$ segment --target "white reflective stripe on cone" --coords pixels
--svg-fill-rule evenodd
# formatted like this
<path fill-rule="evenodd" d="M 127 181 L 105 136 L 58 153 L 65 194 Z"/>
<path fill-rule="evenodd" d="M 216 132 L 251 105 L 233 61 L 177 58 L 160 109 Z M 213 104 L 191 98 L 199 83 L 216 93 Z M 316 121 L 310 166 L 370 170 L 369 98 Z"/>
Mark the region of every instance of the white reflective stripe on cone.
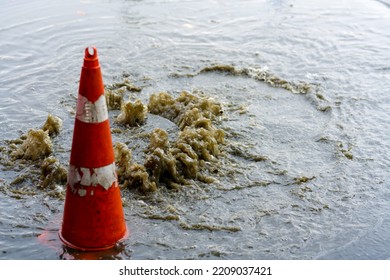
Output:
<path fill-rule="evenodd" d="M 94 186 L 101 185 L 104 189 L 108 190 L 117 180 L 116 170 L 115 163 L 113 163 L 106 166 L 98 168 L 91 168 L 77 167 L 73 165 L 69 165 L 68 179 L 68 183 L 72 190 L 72 192 L 77 192 L 82 196 L 86 195 L 83 191 L 77 190 L 73 187 L 77 184 L 84 186 Z"/>
<path fill-rule="evenodd" d="M 78 96 L 76 116 L 77 119 L 83 122 L 90 123 L 98 123 L 106 121 L 108 118 L 108 113 L 105 96 L 101 95 L 94 103 L 90 102 L 87 98 L 80 94 Z"/>

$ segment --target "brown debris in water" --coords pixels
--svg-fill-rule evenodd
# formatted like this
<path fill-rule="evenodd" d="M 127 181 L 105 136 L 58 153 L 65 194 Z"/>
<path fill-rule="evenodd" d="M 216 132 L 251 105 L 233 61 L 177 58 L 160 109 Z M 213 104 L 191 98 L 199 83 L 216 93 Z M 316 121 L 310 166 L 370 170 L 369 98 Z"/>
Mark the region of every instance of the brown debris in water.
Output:
<path fill-rule="evenodd" d="M 229 152 L 230 154 L 235 156 L 240 157 L 246 160 L 256 162 L 267 161 L 268 157 L 261 155 L 254 154 L 250 152 L 251 148 L 247 146 L 240 143 L 234 142 L 231 141 L 228 146 Z"/>
<path fill-rule="evenodd" d="M 171 178 L 174 182 L 183 182 L 183 179 L 179 176 L 176 165 L 176 159 L 172 154 L 170 150 L 170 144 L 168 138 L 168 134 L 164 129 L 156 128 L 152 133 L 150 137 L 150 143 L 148 148 L 148 152 L 145 164 L 146 169 L 148 170 L 151 175 L 151 179 L 155 182 L 159 182 L 162 177 L 165 179 Z"/>
<path fill-rule="evenodd" d="M 206 224 L 194 224 L 190 225 L 183 222 L 182 222 L 179 224 L 182 229 L 187 230 L 199 230 L 218 231 L 223 231 L 236 232 L 241 231 L 241 228 L 240 227 L 228 226 L 214 225 Z"/>
<path fill-rule="evenodd" d="M 346 158 L 350 160 L 353 160 L 353 154 L 348 150 L 341 150 L 341 151 Z"/>
<path fill-rule="evenodd" d="M 141 100 L 136 100 L 134 103 L 130 101 L 127 102 L 121 106 L 121 112 L 116 119 L 118 123 L 125 125 L 133 126 L 137 126 L 143 124 L 147 116 L 147 107 L 142 104 Z"/>
<path fill-rule="evenodd" d="M 49 135 L 49 136 L 54 137 L 52 136 L 58 135 L 62 127 L 62 120 L 59 118 L 51 114 L 49 114 L 47 119 L 45 123 L 42 128 L 43 131 L 48 131 Z"/>
<path fill-rule="evenodd" d="M 353 155 L 351 149 L 352 151 L 352 147 L 345 148 L 343 144 L 341 143 L 338 144 L 339 150 L 347 159 L 352 160 L 353 160 Z"/>
<path fill-rule="evenodd" d="M 285 80 L 271 73 L 266 67 L 262 68 L 254 68 L 250 67 L 244 68 L 239 68 L 231 65 L 217 64 L 209 66 L 203 68 L 196 73 L 192 74 L 187 74 L 188 77 L 193 77 L 203 73 L 218 72 L 224 72 L 232 75 L 239 76 L 243 76 L 251 78 L 268 84 L 273 87 L 283 88 L 297 94 L 306 94 L 312 89 L 312 85 L 307 83 L 303 82 L 296 83 Z"/>
<path fill-rule="evenodd" d="M 183 91 L 180 95 L 176 100 L 176 101 L 180 103 L 185 107 L 185 111 L 191 110 L 191 109 L 195 108 L 199 108 L 200 111 L 203 117 L 213 120 L 216 117 L 222 114 L 222 109 L 220 104 L 216 102 L 211 98 L 207 97 L 198 97 L 185 91 Z"/>
<path fill-rule="evenodd" d="M 128 186 L 135 187 L 139 187 L 140 190 L 145 193 L 149 192 L 153 192 L 157 190 L 157 187 L 156 182 L 150 181 L 148 172 L 146 170 L 145 166 L 138 164 L 134 163 L 136 164 L 132 164 L 129 170 L 129 175 L 126 182 Z"/>
<path fill-rule="evenodd" d="M 157 127 L 152 133 L 147 133 L 150 142 L 146 151 L 144 164 L 140 164 L 133 161 L 131 150 L 123 143 L 115 143 L 114 148 L 118 179 L 121 187 L 137 188 L 143 192 L 154 192 L 161 184 L 171 188 L 179 189 L 188 183 L 187 179 L 193 179 L 208 183 L 214 179 L 203 174 L 216 158 L 221 155 L 221 146 L 224 142 L 224 135 L 223 131 L 214 127 L 213 121 L 222 114 L 222 106 L 210 98 L 195 95 L 183 91 L 176 99 L 167 93 L 158 93 L 151 96 L 147 107 L 139 100 L 132 102 L 123 103 L 123 94 L 126 89 L 122 87 L 119 92 L 114 88 L 107 90 L 106 100 L 110 108 L 116 108 L 120 103 L 122 111 L 117 118 L 117 122 L 128 125 L 142 125 L 147 115 L 147 109 L 154 113 L 173 121 L 180 129 L 179 134 L 173 137 L 174 141 L 170 142 L 168 132 Z M 50 115 L 42 129 L 32 129 L 25 135 L 14 141 L 10 141 L 10 152 L 12 159 L 35 160 L 40 159 L 38 174 L 36 174 L 40 181 L 37 185 L 47 189 L 55 189 L 58 185 L 66 183 L 67 171 L 54 156 L 49 156 L 53 150 L 53 146 L 50 137 L 59 133 L 62 123 L 59 118 Z"/>
<path fill-rule="evenodd" d="M 51 140 L 49 136 L 49 132 L 41 129 L 30 129 L 27 134 L 25 139 L 17 149 L 10 154 L 15 159 L 22 159 L 33 160 L 42 159 L 51 154 L 53 150 L 53 146 Z"/>
<path fill-rule="evenodd" d="M 316 178 L 315 176 L 310 177 L 302 176 L 301 177 L 297 177 L 293 178 L 294 182 L 294 184 L 300 185 L 304 183 L 306 183 Z"/>
<path fill-rule="evenodd" d="M 292 92 L 293 93 L 306 94 L 310 91 L 312 87 L 310 84 L 303 82 L 298 83 L 290 82 L 279 77 L 271 73 L 265 68 L 244 68 L 242 69 L 238 69 L 237 72 L 240 75 L 246 76 L 266 83 L 274 87 L 283 88 Z"/>
<path fill-rule="evenodd" d="M 220 150 L 220 146 L 224 141 L 224 134 L 222 130 L 213 128 L 209 129 L 192 127 L 187 127 L 182 131 L 180 132 L 178 137 L 177 144 L 188 144 L 197 155 L 199 159 L 210 161 L 214 159 L 221 154 Z"/>
<path fill-rule="evenodd" d="M 222 109 L 220 104 L 216 103 L 213 99 L 204 97 L 198 97 L 187 92 L 183 91 L 178 98 L 174 99 L 172 96 L 165 92 L 153 94 L 150 98 L 148 106 L 150 113 L 162 116 L 170 120 L 179 126 L 180 129 L 184 129 L 186 126 L 190 126 L 200 119 L 206 119 L 213 120 L 222 114 Z"/>
<path fill-rule="evenodd" d="M 111 89 L 115 89 L 124 88 L 128 91 L 139 92 L 143 89 L 142 88 L 137 86 L 132 83 L 131 83 L 129 79 L 124 79 L 124 81 L 122 82 L 115 83 L 109 86 L 108 88 Z"/>
<path fill-rule="evenodd" d="M 20 189 L 27 188 L 31 194 L 31 186 L 34 185 L 46 189 L 48 194 L 59 198 L 63 198 L 64 192 L 61 185 L 65 184 L 67 179 L 67 171 L 52 154 L 53 152 L 53 145 L 50 136 L 54 137 L 55 135 L 59 134 L 62 126 L 62 120 L 55 116 L 49 114 L 47 119 L 41 129 L 30 129 L 27 133 L 22 135 L 17 139 L 7 141 L 8 145 L 4 150 L 5 153 L 0 163 L 8 168 L 13 169 L 16 173 L 15 178 L 10 182 L 10 186 L 14 186 Z"/>
<path fill-rule="evenodd" d="M 184 179 L 180 176 L 177 170 L 176 163 L 176 159 L 169 150 L 165 151 L 160 148 L 156 148 L 148 155 L 145 164 L 145 168 L 150 172 L 151 176 L 151 180 L 155 182 L 159 182 L 163 180 L 167 181 L 180 182 L 185 183 Z"/>
<path fill-rule="evenodd" d="M 214 127 L 212 121 L 222 113 L 222 107 L 210 98 L 196 96 L 187 92 L 183 92 L 176 99 L 167 93 L 163 92 L 151 95 L 148 108 L 151 113 L 160 115 L 174 122 L 181 129 L 174 142 L 170 143 L 168 132 L 160 128 L 154 129 L 150 136 L 144 165 L 132 162 L 131 152 L 125 144 L 117 143 L 114 147 L 119 180 L 123 187 L 139 187 L 144 192 L 155 191 L 161 183 L 172 188 L 177 188 L 188 183 L 187 179 L 196 179 L 206 183 L 214 182 L 213 178 L 207 176 L 202 173 L 206 166 L 205 162 L 215 162 L 216 158 L 221 155 L 221 146 L 224 142 L 224 132 Z"/>
<path fill-rule="evenodd" d="M 126 87 L 120 87 L 122 88 L 114 89 L 110 89 L 106 88 L 105 93 L 105 97 L 107 105 L 108 110 L 120 110 L 122 106 L 123 100 L 124 95 L 126 90 Z"/>
<path fill-rule="evenodd" d="M 131 151 L 127 146 L 127 145 L 123 143 L 118 142 L 114 144 L 114 153 L 115 157 L 116 167 L 117 174 L 119 178 L 128 176 L 129 171 L 132 163 L 132 155 Z"/>
<path fill-rule="evenodd" d="M 172 96 L 165 92 L 159 92 L 161 93 L 154 94 L 150 96 L 148 107 L 149 112 L 153 114 L 159 115 L 172 121 L 174 121 L 181 111 L 181 110 L 175 99 Z"/>
<path fill-rule="evenodd" d="M 62 166 L 59 162 L 58 159 L 53 156 L 51 156 L 44 159 L 41 165 L 41 177 L 40 175 L 41 183 L 41 187 L 44 188 L 52 187 L 58 184 L 62 185 L 66 183 L 67 181 L 67 169 Z"/>
<path fill-rule="evenodd" d="M 151 133 L 150 138 L 150 143 L 148 149 L 151 151 L 156 150 L 154 149 L 160 148 L 164 150 L 167 150 L 169 147 L 168 133 L 164 130 L 159 128 L 157 128 Z"/>
<path fill-rule="evenodd" d="M 127 91 L 132 92 L 139 92 L 143 89 L 131 83 L 128 79 L 124 79 L 124 81 L 122 82 L 114 83 L 105 87 L 105 96 L 108 110 L 121 110 L 122 106 L 124 102 L 124 98 L 125 94 Z"/>
<path fill-rule="evenodd" d="M 150 156 L 149 159 L 159 159 L 160 167 L 169 167 L 166 171 L 175 182 L 185 182 L 185 178 L 196 179 L 209 183 L 214 180 L 200 173 L 206 161 L 214 161 L 221 153 L 220 147 L 224 142 L 225 135 L 223 131 L 214 127 L 212 121 L 222 114 L 222 106 L 210 98 L 196 96 L 184 91 L 175 99 L 168 94 L 163 92 L 152 95 L 148 107 L 151 112 L 167 118 L 177 124 L 180 130 L 179 134 L 175 142 L 169 146 L 167 133 L 160 130 L 156 130 L 152 133 L 151 142 L 155 143 L 154 137 L 159 134 L 159 139 L 162 139 L 161 146 L 152 144 L 149 150 L 160 148 L 157 152 L 153 151 Z"/>
<path fill-rule="evenodd" d="M 183 143 L 176 143 L 174 148 L 173 148 L 171 152 L 176 160 L 177 168 L 177 169 L 182 170 L 183 176 L 193 179 L 199 177 L 199 172 L 201 163 L 199 162 L 199 158 L 195 152 L 190 145 Z"/>
<path fill-rule="evenodd" d="M 132 155 L 131 151 L 126 144 L 118 142 L 114 146 L 114 150 L 117 174 L 120 185 L 124 188 L 136 188 L 138 187 L 141 191 L 146 192 L 155 191 L 157 188 L 156 183 L 149 180 L 149 175 L 146 170 L 145 166 L 140 165 L 132 161 Z"/>
<path fill-rule="evenodd" d="M 199 73 L 216 72 L 214 71 L 227 72 L 232 74 L 236 74 L 238 73 L 235 67 L 231 65 L 211 65 L 213 66 L 209 66 L 205 67 L 199 71 Z"/>
<path fill-rule="evenodd" d="M 50 137 L 53 137 L 59 134 L 62 126 L 62 120 L 59 118 L 51 114 L 49 114 L 44 124 L 41 129 L 30 129 L 27 133 L 23 135 L 18 139 L 8 141 L 11 158 L 16 159 L 33 160 L 43 159 L 47 156 L 53 152 L 53 145 Z"/>

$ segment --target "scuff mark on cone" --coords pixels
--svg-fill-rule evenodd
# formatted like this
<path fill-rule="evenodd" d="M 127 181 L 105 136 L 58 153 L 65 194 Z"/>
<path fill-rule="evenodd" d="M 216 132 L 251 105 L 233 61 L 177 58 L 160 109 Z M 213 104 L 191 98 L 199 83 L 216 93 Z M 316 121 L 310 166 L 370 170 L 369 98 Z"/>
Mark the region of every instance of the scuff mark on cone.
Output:
<path fill-rule="evenodd" d="M 115 162 L 106 166 L 98 168 L 89 168 L 79 167 L 72 165 L 69 166 L 68 179 L 68 183 L 71 188 L 73 193 L 76 193 L 79 189 L 75 188 L 76 185 L 79 184 L 83 186 L 96 186 L 100 185 L 107 190 L 113 185 L 113 183 L 117 181 L 117 177 L 115 167 Z M 79 192 L 80 196 L 82 194 Z M 118 185 L 114 184 L 116 186 Z"/>
<path fill-rule="evenodd" d="M 80 94 L 78 96 L 77 107 L 76 118 L 81 121 L 87 123 L 99 123 L 108 120 L 108 112 L 106 102 L 104 95 L 102 95 L 94 102 L 89 101 L 87 98 Z"/>

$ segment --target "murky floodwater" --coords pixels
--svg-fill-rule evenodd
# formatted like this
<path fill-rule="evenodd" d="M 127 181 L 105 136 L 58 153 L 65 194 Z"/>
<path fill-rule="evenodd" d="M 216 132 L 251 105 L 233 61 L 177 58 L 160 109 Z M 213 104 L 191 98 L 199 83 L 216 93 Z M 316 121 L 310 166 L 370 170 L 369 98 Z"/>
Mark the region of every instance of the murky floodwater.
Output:
<path fill-rule="evenodd" d="M 390 64 L 390 4 L 387 0 L 325 1 L 280 0 L 218 1 L 19 1 L 2 0 L 0 14 L 0 122 L 2 166 L 0 173 L 0 259 L 118 258 L 126 259 L 390 259 L 390 140 Z M 225 142 L 221 147 L 222 153 L 205 172 L 214 178 L 213 184 L 190 179 L 190 184 L 178 190 L 168 189 L 162 184 L 156 192 L 145 195 L 134 189 L 122 189 L 126 219 L 130 232 L 129 238 L 110 251 L 97 254 L 80 253 L 60 246 L 57 235 L 63 212 L 62 185 L 41 189 L 36 163 L 15 161 L 9 166 L 6 160 L 9 141 L 18 138 L 32 128 L 41 128 L 49 113 L 62 118 L 63 126 L 59 135 L 53 139 L 53 154 L 67 168 L 69 157 L 79 76 L 85 46 L 97 45 L 105 83 L 123 82 L 124 77 L 143 90 L 127 92 L 128 97 L 148 103 L 151 94 L 165 91 L 176 97 L 184 90 L 196 95 L 214 98 L 221 104 L 224 113 L 212 124 L 225 132 Z M 177 137 L 177 125 L 160 116 L 150 115 L 142 126 L 119 132 L 122 128 L 115 120 L 120 111 L 110 110 L 114 142 L 126 143 L 133 151 L 133 159 L 141 163 L 144 158 L 143 148 L 148 144 L 141 136 L 159 126 L 168 131 L 171 140 Z"/>

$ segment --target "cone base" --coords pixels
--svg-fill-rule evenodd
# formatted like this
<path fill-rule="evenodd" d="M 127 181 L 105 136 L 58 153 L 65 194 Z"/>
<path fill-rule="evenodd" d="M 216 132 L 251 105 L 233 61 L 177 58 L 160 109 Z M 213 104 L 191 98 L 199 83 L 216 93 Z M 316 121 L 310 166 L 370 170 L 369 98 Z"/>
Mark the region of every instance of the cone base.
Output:
<path fill-rule="evenodd" d="M 60 239 L 69 247 L 81 250 L 104 250 L 114 247 L 117 242 L 126 236 L 127 226 L 125 221 L 119 187 L 115 181 L 112 186 L 107 190 L 100 185 L 94 186 L 83 186 L 77 183 L 73 186 L 74 192 L 68 184 L 64 209 L 64 213 L 62 223 L 60 230 Z M 76 190 L 83 190 L 82 195 Z"/>
<path fill-rule="evenodd" d="M 73 249 L 79 250 L 82 251 L 101 251 L 108 250 L 114 247 L 119 243 L 127 238 L 129 234 L 128 235 L 128 230 L 126 225 L 126 230 L 124 236 L 122 237 L 117 241 L 115 243 L 104 246 L 98 247 L 81 247 L 71 243 L 72 242 L 69 242 L 63 237 L 62 232 L 62 228 L 58 233 L 58 235 L 60 239 L 64 245 Z"/>

